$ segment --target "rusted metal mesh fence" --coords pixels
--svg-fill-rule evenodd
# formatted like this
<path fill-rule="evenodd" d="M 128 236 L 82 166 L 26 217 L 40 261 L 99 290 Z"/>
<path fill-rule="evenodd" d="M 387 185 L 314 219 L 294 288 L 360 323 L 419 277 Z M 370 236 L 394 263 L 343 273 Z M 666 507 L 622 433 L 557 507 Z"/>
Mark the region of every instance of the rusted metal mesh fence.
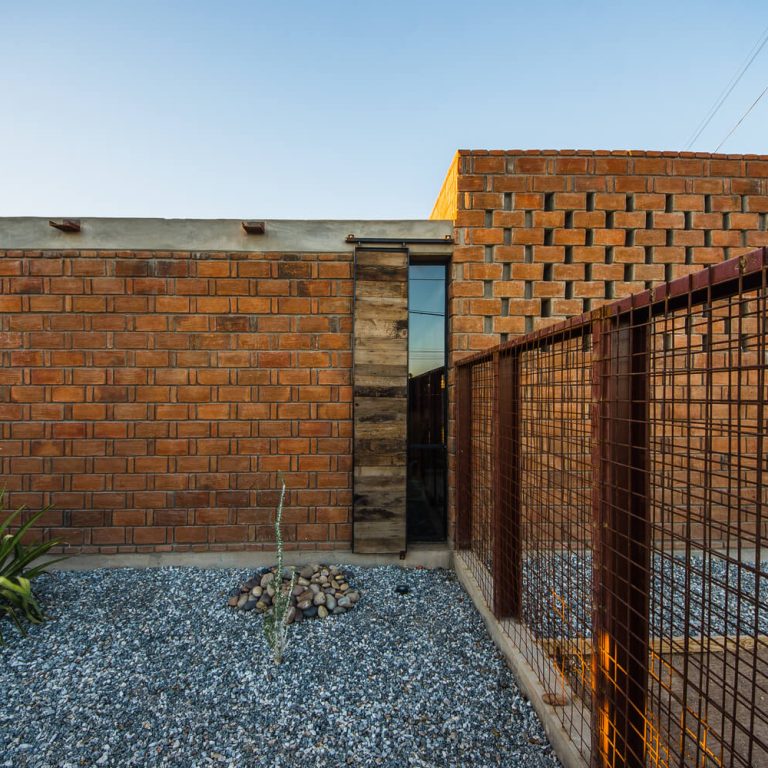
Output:
<path fill-rule="evenodd" d="M 768 766 L 768 554 L 761 546 L 768 529 L 768 251 L 762 250 L 708 269 L 461 361 L 457 370 L 456 547 L 503 628 L 535 674 L 557 716 L 586 763 L 596 766 Z"/>

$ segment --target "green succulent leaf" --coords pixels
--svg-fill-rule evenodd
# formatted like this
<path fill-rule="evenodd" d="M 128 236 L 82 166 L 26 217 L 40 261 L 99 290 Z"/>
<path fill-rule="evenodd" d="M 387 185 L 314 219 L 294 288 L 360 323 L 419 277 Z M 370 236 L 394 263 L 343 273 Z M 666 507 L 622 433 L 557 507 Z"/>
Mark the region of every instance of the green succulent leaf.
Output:
<path fill-rule="evenodd" d="M 52 540 L 25 545 L 22 538 L 50 507 L 46 507 L 30 516 L 23 524 L 16 528 L 25 508 L 21 507 L 6 514 L 4 506 L 6 494 L 5 489 L 0 489 L 0 624 L 5 616 L 18 628 L 22 635 L 27 635 L 25 622 L 35 624 L 43 623 L 46 617 L 33 592 L 31 581 L 46 570 L 51 564 L 66 559 L 66 556 L 54 558 L 43 562 L 37 562 L 54 547 L 60 544 L 59 540 Z M 4 638 L 0 630 L 0 645 L 4 645 Z"/>

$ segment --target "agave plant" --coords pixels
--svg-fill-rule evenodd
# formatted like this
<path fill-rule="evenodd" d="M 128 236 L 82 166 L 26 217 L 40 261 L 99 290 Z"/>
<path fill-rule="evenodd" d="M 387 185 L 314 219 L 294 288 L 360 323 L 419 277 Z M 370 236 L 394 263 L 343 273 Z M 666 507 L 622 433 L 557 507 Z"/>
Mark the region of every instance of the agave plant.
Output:
<path fill-rule="evenodd" d="M 22 538 L 29 529 L 49 507 L 34 514 L 12 534 L 8 532 L 13 522 L 19 518 L 24 510 L 23 506 L 12 512 L 3 520 L 5 491 L 0 488 L 0 620 L 5 616 L 9 617 L 24 635 L 26 631 L 22 619 L 32 623 L 40 623 L 45 620 L 45 615 L 35 597 L 31 587 L 31 580 L 52 564 L 67 558 L 61 557 L 33 565 L 38 559 L 48 553 L 51 548 L 61 543 L 58 539 L 29 545 L 22 544 Z M 4 644 L 2 632 L 0 632 L 0 645 Z"/>

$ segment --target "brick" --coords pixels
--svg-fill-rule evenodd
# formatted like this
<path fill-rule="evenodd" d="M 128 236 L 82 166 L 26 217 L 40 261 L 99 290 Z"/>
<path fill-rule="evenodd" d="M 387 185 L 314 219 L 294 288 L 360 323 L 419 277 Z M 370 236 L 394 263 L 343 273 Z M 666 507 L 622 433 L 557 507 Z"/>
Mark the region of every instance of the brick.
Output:
<path fill-rule="evenodd" d="M 538 174 L 547 172 L 547 160 L 543 157 L 517 157 L 513 162 L 513 168 L 516 173 L 527 174 Z"/>
<path fill-rule="evenodd" d="M 758 213 L 731 213 L 727 215 L 727 228 L 731 229 L 748 230 L 756 231 L 760 229 L 760 218 Z"/>
<path fill-rule="evenodd" d="M 593 232 L 593 245 L 622 246 L 626 243 L 626 231 L 619 229 L 595 229 Z"/>
<path fill-rule="evenodd" d="M 123 544 L 126 540 L 126 529 L 121 527 L 107 527 L 103 528 L 91 528 L 91 540 L 94 545 Z"/>
<path fill-rule="evenodd" d="M 746 210 L 753 212 L 764 213 L 768 212 L 768 196 L 760 195 L 750 195 L 745 198 Z"/>
<path fill-rule="evenodd" d="M 746 172 L 748 176 L 756 178 L 768 178 L 768 161 L 751 161 L 746 163 Z"/>
<path fill-rule="evenodd" d="M 555 246 L 534 246 L 533 251 L 533 258 L 535 262 L 545 262 L 550 263 L 559 262 L 563 262 L 565 258 L 565 247 L 557 245 Z"/>
<path fill-rule="evenodd" d="M 492 217 L 492 226 L 505 228 L 514 227 L 520 227 L 525 226 L 525 221 L 526 217 L 524 211 L 504 211 L 494 210 Z M 477 223 L 471 226 L 484 226 L 484 219 Z M 534 212 L 534 222 L 537 214 L 543 213 L 544 212 Z M 537 223 L 533 225 L 539 226 Z"/>
<path fill-rule="evenodd" d="M 596 174 L 615 175 L 627 174 L 629 171 L 629 159 L 617 157 L 597 157 L 595 160 L 595 166 L 594 171 Z"/>
<path fill-rule="evenodd" d="M 554 264 L 552 270 L 553 279 L 558 280 L 580 280 L 584 279 L 585 272 L 585 268 L 584 264 L 574 264 Z"/>
<path fill-rule="evenodd" d="M 705 235 L 704 231 L 698 230 L 685 231 L 677 230 L 672 233 L 672 241 L 673 245 L 688 246 L 703 246 L 705 243 Z"/>
<path fill-rule="evenodd" d="M 512 264 L 510 268 L 510 276 L 515 280 L 539 280 L 543 278 L 544 265 L 540 263 L 535 264 Z M 460 318 L 454 318 L 454 321 L 458 319 Z"/>
<path fill-rule="evenodd" d="M 543 228 L 523 228 L 521 229 L 515 229 L 511 230 L 511 243 L 517 245 L 543 245 L 545 238 L 545 233 Z"/>
<path fill-rule="evenodd" d="M 598 281 L 594 281 L 592 282 L 576 282 L 573 287 L 573 298 L 604 298 L 605 294 L 605 283 Z"/>
<path fill-rule="evenodd" d="M 705 200 L 704 195 L 683 194 L 673 195 L 673 205 L 675 210 L 694 211 L 702 212 L 705 211 Z"/>
<path fill-rule="evenodd" d="M 544 208 L 544 195 L 540 193 L 514 193 L 514 208 L 523 210 L 542 209 Z"/>
<path fill-rule="evenodd" d="M 633 201 L 634 209 L 639 210 L 664 211 L 666 204 L 666 195 L 653 193 L 648 193 L 646 194 L 641 193 L 634 195 Z"/>
<path fill-rule="evenodd" d="M 574 210 L 582 210 L 586 209 L 586 194 L 582 193 L 554 193 L 554 207 L 557 209 Z"/>
<path fill-rule="evenodd" d="M 653 227 L 661 229 L 685 229 L 685 214 L 680 212 L 674 213 L 670 213 L 654 212 L 652 215 Z"/>
<path fill-rule="evenodd" d="M 533 211 L 533 226 L 547 228 L 561 228 L 565 226 L 565 211 Z M 524 226 L 524 222 L 517 224 L 506 226 Z"/>
<path fill-rule="evenodd" d="M 538 281 L 533 284 L 532 290 L 533 298 L 563 297 L 565 294 L 565 283 L 562 281 Z"/>
<path fill-rule="evenodd" d="M 584 245 L 586 242 L 586 229 L 556 229 L 553 233 L 553 243 L 556 245 Z"/>
<path fill-rule="evenodd" d="M 555 159 L 554 170 L 558 174 L 583 174 L 587 172 L 588 168 L 588 159 L 585 157 L 559 157 Z"/>
<path fill-rule="evenodd" d="M 622 263 L 634 263 L 636 264 L 643 263 L 645 259 L 645 249 L 642 247 L 615 247 L 613 253 L 614 261 Z"/>
<path fill-rule="evenodd" d="M 502 276 L 503 269 L 501 264 L 469 264 L 465 269 L 465 276 L 467 279 L 486 280 L 499 280 Z"/>
<path fill-rule="evenodd" d="M 581 300 L 575 299 L 552 299 L 551 308 L 553 314 L 569 316 L 581 314 L 583 307 Z"/>
<path fill-rule="evenodd" d="M 148 526 L 144 527 L 137 527 L 133 529 L 133 542 L 137 544 L 160 544 L 165 543 L 167 536 L 167 532 L 165 527 Z"/>
<path fill-rule="evenodd" d="M 594 207 L 598 210 L 625 212 L 627 204 L 627 197 L 625 194 L 611 193 L 596 193 L 594 199 Z"/>
<path fill-rule="evenodd" d="M 492 288 L 494 298 L 495 297 L 510 297 L 523 298 L 525 291 L 525 287 L 523 283 L 519 281 L 495 281 Z"/>
<path fill-rule="evenodd" d="M 573 262 L 588 262 L 593 263 L 605 261 L 605 246 L 579 246 L 573 248 Z"/>
<path fill-rule="evenodd" d="M 634 244 L 641 246 L 663 246 L 666 242 L 666 232 L 662 230 L 645 229 L 647 230 L 638 230 L 634 232 Z"/>
<path fill-rule="evenodd" d="M 719 247 L 737 247 L 743 245 L 742 238 L 742 233 L 739 231 L 715 230 L 710 232 L 710 241 L 712 246 Z"/>
<path fill-rule="evenodd" d="M 504 234 L 502 230 L 493 228 L 477 228 L 469 230 L 469 242 L 473 244 L 481 244 L 485 245 L 502 244 L 504 240 Z M 523 232 L 528 230 L 514 230 L 517 232 Z"/>

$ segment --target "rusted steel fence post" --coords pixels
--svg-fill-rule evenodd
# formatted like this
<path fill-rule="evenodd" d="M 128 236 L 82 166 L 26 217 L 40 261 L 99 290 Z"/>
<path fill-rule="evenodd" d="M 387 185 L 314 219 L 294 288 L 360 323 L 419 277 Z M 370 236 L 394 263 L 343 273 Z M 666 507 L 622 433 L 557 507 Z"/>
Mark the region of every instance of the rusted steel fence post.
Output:
<path fill-rule="evenodd" d="M 497 618 L 518 617 L 520 613 L 522 579 L 520 521 L 520 399 L 519 352 L 495 352 L 494 363 L 496 378 L 496 402 L 494 412 L 494 432 L 493 571 L 494 612 Z"/>
<path fill-rule="evenodd" d="M 648 468 L 648 377 L 648 310 L 634 309 L 616 318 L 600 317 L 594 325 L 593 410 L 593 569 L 594 591 L 593 618 L 593 696 L 592 763 L 595 768 L 638 768 L 645 765 L 646 707 L 648 680 L 649 585 L 649 548 L 650 520 Z"/>
<path fill-rule="evenodd" d="M 467 549 L 471 547 L 472 529 L 472 441 L 471 426 L 472 404 L 472 366 L 457 366 L 456 375 L 456 421 L 455 480 L 456 506 L 455 545 L 457 549 Z"/>

